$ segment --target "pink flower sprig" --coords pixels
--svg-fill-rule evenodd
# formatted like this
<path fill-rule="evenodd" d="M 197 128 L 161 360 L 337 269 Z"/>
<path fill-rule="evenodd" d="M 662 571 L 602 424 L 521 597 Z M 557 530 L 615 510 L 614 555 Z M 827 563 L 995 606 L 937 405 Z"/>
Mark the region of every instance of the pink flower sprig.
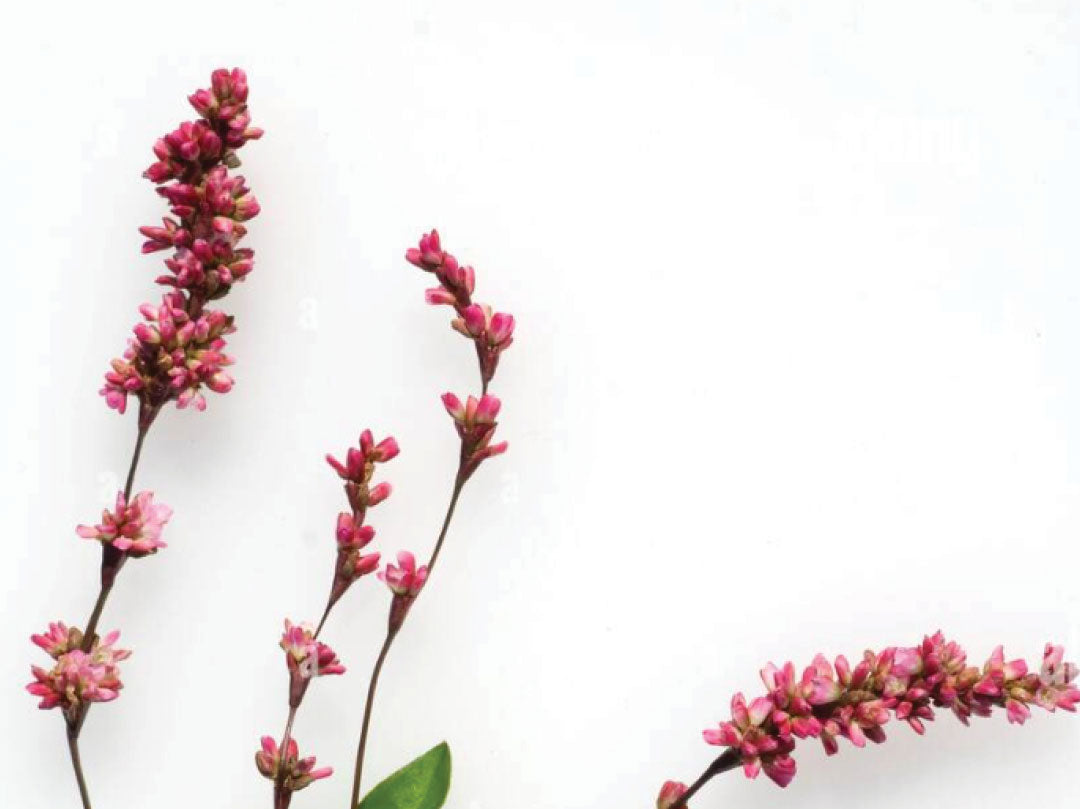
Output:
<path fill-rule="evenodd" d="M 315 781 L 329 777 L 333 772 L 332 767 L 315 768 L 316 759 L 313 755 L 301 759 L 296 739 L 288 738 L 280 748 L 272 736 L 264 736 L 261 740 L 261 749 L 255 753 L 256 766 L 259 772 L 274 783 L 274 809 L 287 809 L 291 801 L 292 794 L 305 788 Z"/>
<path fill-rule="evenodd" d="M 379 553 L 361 553 L 376 535 L 374 529 L 364 524 L 368 510 L 387 499 L 392 492 L 392 486 L 387 481 L 372 485 L 376 466 L 394 459 L 400 451 L 396 438 L 388 437 L 376 443 L 371 430 L 365 429 L 359 437 L 359 446 L 347 449 L 344 463 L 327 453 L 326 460 L 344 482 L 344 490 L 352 512 L 343 512 L 338 515 L 335 533 L 337 540 L 337 556 L 334 576 L 327 611 L 335 604 L 355 581 L 377 569 L 380 558 Z"/>
<path fill-rule="evenodd" d="M 159 186 L 158 193 L 168 201 L 173 217 L 164 218 L 161 226 L 143 226 L 143 253 L 173 250 L 164 263 L 169 272 L 157 278 L 158 283 L 174 288 L 157 307 L 146 303 L 139 309 L 146 321 L 135 326 L 135 336 L 121 357 L 113 360 L 101 392 L 109 407 L 124 413 L 129 394 L 140 401 L 140 421 L 149 423 L 166 403 L 174 399 L 181 408 L 191 405 L 202 411 L 206 404 L 202 388 L 224 394 L 232 388 L 233 380 L 223 369 L 233 361 L 224 351 L 224 335 L 233 331 L 233 318 L 223 312 L 204 309 L 209 301 L 223 298 L 234 284 L 245 279 L 253 269 L 254 251 L 237 245 L 247 232 L 245 224 L 261 210 L 242 176 L 233 176 L 228 172 L 240 164 L 235 150 L 262 135 L 262 130 L 251 126 L 247 106 L 248 88 L 246 75 L 239 69 L 219 69 L 211 75 L 211 88 L 197 91 L 188 98 L 202 119 L 184 123 L 154 143 L 156 160 L 143 175 Z"/>
<path fill-rule="evenodd" d="M 132 652 L 113 646 L 119 638 L 119 631 L 110 632 L 104 638 L 96 639 L 88 651 L 82 649 L 83 633 L 60 622 L 51 623 L 45 633 L 32 636 L 32 641 L 47 652 L 55 662 L 51 670 L 31 665 L 34 681 L 26 686 L 27 691 L 40 699 L 39 708 L 44 709 L 60 708 L 70 728 L 78 724 L 87 705 L 93 702 L 108 702 L 116 699 L 122 686 L 119 676 L 119 663 L 129 657 Z"/>
<path fill-rule="evenodd" d="M 344 674 L 346 670 L 331 647 L 317 640 L 314 629 L 307 623 L 293 624 L 289 619 L 285 619 L 285 628 L 279 645 L 285 653 L 287 667 L 290 675 L 289 702 L 291 708 L 299 705 L 313 677 Z"/>
<path fill-rule="evenodd" d="M 389 621 L 389 631 L 394 634 L 400 629 L 410 608 L 421 591 L 428 578 L 428 566 L 423 565 L 417 566 L 414 555 L 407 551 L 400 551 L 397 556 L 397 566 L 389 562 L 384 569 L 378 573 L 378 578 L 385 583 L 393 595 Z"/>
<path fill-rule="evenodd" d="M 494 312 L 490 306 L 472 302 L 476 281 L 475 270 L 470 266 L 462 266 L 454 256 L 443 249 L 438 231 L 434 229 L 420 238 L 418 246 L 406 251 L 406 260 L 423 270 L 433 273 L 440 285 L 425 291 L 425 300 L 431 305 L 448 305 L 454 308 L 458 316 L 450 322 L 454 329 L 474 342 L 481 373 L 482 386 L 485 393 L 496 372 L 501 354 L 513 343 L 515 320 L 511 314 Z"/>
<path fill-rule="evenodd" d="M 153 502 L 153 492 L 145 491 L 135 496 L 129 506 L 122 491 L 117 494 L 114 511 L 103 510 L 101 523 L 93 526 L 79 525 L 76 530 L 79 537 L 100 541 L 135 558 L 155 553 L 158 549 L 168 546 L 160 539 L 164 526 L 172 516 L 172 509 L 165 504 Z"/>
<path fill-rule="evenodd" d="M 291 737 L 293 722 L 309 686 L 314 677 L 343 674 L 346 670 L 331 647 L 318 639 L 333 607 L 354 582 L 378 569 L 380 554 L 363 552 L 375 537 L 375 530 L 364 523 L 369 509 L 384 501 L 393 490 L 388 482 L 373 484 L 376 467 L 395 458 L 401 450 L 393 436 L 376 442 L 371 431 L 366 429 L 361 433 L 357 446 L 348 448 L 342 461 L 329 454 L 324 457 L 343 482 L 350 511 L 338 513 L 335 529 L 337 551 L 330 593 L 321 619 L 316 629 L 305 623 L 295 624 L 286 619 L 279 645 L 284 652 L 289 676 L 289 711 L 280 748 L 271 737 L 263 737 L 263 751 L 255 756 L 259 771 L 274 780 L 274 809 L 283 809 L 289 805 L 292 793 L 316 780 L 331 775 L 332 769 L 312 770 L 315 758 L 297 759 L 296 744 Z M 285 759 L 281 759 L 280 749 L 288 751 Z"/>
<path fill-rule="evenodd" d="M 1004 708 L 1008 722 L 1022 724 L 1029 716 L 1032 703 L 1052 712 L 1058 708 L 1074 712 L 1080 699 L 1080 690 L 1073 684 L 1078 674 L 1077 665 L 1063 661 L 1063 647 L 1047 643 L 1040 671 L 1030 671 L 1023 660 L 1006 661 L 1002 647 L 997 647 L 982 668 L 968 665 L 964 649 L 937 632 L 915 647 L 890 647 L 880 652 L 867 651 L 854 667 L 841 655 L 832 664 L 820 654 L 799 676 L 790 662 L 781 667 L 770 664 L 760 671 L 767 693 L 748 702 L 740 692 L 731 700 L 732 719 L 703 732 L 707 743 L 727 748 L 726 761 L 740 764 L 748 778 L 756 778 L 761 771 L 784 788 L 796 775 L 796 764 L 791 755 L 798 739 L 819 738 L 829 756 L 839 751 L 838 738 L 843 737 L 857 747 L 885 741 L 884 725 L 893 718 L 906 722 L 917 734 L 925 733 L 925 722 L 934 719 L 934 708 L 947 708 L 965 725 L 972 716 L 991 717 L 994 708 Z"/>
<path fill-rule="evenodd" d="M 485 459 L 505 453 L 508 447 L 507 441 L 491 444 L 497 425 L 496 419 L 501 408 L 501 401 L 492 394 L 485 394 L 478 399 L 470 395 L 464 404 L 454 393 L 447 393 L 442 396 L 444 407 L 454 420 L 455 427 L 461 440 L 461 449 L 459 473 L 464 480 L 470 477 Z"/>

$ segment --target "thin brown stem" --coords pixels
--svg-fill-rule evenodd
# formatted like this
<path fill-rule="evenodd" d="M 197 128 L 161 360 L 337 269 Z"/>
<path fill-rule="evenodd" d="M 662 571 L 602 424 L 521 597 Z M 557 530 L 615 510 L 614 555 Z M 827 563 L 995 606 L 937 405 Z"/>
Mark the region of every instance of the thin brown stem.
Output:
<path fill-rule="evenodd" d="M 314 638 L 318 639 L 333 606 L 333 601 L 327 603 L 321 618 L 314 634 Z"/>
<path fill-rule="evenodd" d="M 711 763 L 698 779 L 690 786 L 684 794 L 671 805 L 670 809 L 683 809 L 698 791 L 710 780 L 716 776 L 735 768 L 740 765 L 740 755 L 737 750 L 728 749 Z"/>
<path fill-rule="evenodd" d="M 80 754 L 78 744 L 78 729 L 69 725 L 67 732 L 67 740 L 73 768 L 77 782 L 83 809 L 92 809 L 91 803 L 82 767 Z"/>
<path fill-rule="evenodd" d="M 98 624 L 107 599 L 112 589 L 112 582 L 107 585 L 103 585 L 100 590 L 91 614 L 87 622 L 82 645 L 83 651 L 88 651 L 92 646 Z"/>
<path fill-rule="evenodd" d="M 392 643 L 397 634 L 397 630 L 390 629 L 385 639 L 373 669 L 367 693 L 360 737 L 358 747 L 349 809 L 353 809 L 359 804 L 359 798 L 363 765 L 375 694 L 380 674 Z"/>
<path fill-rule="evenodd" d="M 447 535 L 449 526 L 453 517 L 459 497 L 464 486 L 465 480 L 459 471 L 455 481 L 451 497 L 438 538 L 431 556 L 427 565 L 429 578 L 435 565 Z"/>
<path fill-rule="evenodd" d="M 360 740 L 358 746 L 351 798 L 349 809 L 354 809 L 358 806 L 363 764 L 376 688 L 382 668 L 390 648 L 400 628 L 390 628 L 375 664 L 369 685 L 362 723 Z M 442 549 L 462 490 L 466 479 L 460 472 L 456 475 L 451 497 L 434 549 L 427 565 L 429 578 Z"/>
<path fill-rule="evenodd" d="M 149 424 L 144 424 L 140 422 L 137 437 L 125 482 L 124 493 L 124 498 L 126 502 L 130 497 L 136 471 L 139 462 L 144 441 L 149 430 Z"/>

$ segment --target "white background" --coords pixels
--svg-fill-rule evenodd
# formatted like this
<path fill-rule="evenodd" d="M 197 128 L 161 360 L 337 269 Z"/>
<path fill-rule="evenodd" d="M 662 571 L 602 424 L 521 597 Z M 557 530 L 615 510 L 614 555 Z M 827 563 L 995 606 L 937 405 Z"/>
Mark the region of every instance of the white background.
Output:
<path fill-rule="evenodd" d="M 444 737 L 455 751 L 454 809 L 648 807 L 664 778 L 692 779 L 713 756 L 699 732 L 726 715 L 733 690 L 757 690 L 760 664 L 914 641 L 941 626 L 981 660 L 995 644 L 1034 660 L 1049 638 L 1080 648 L 1076 563 L 1080 508 L 1080 384 L 1076 214 L 1080 15 L 1069 3 L 379 3 L 23 3 L 4 12 L 0 222 L 7 337 L 3 431 L 3 509 L 0 806 L 24 809 L 77 807 L 59 715 L 40 713 L 21 687 L 42 655 L 26 638 L 53 618 L 82 623 L 96 591 L 97 547 L 73 534 L 110 499 L 126 466 L 135 420 L 109 412 L 95 392 L 159 272 L 161 255 L 140 257 L 137 226 L 157 221 L 165 207 L 142 178 L 154 139 L 193 114 L 184 100 L 220 64 L 249 71 L 252 114 L 267 136 L 244 149 L 244 171 L 264 209 L 249 233 L 257 270 L 224 304 L 237 315 L 235 389 L 203 413 L 167 411 L 153 429 L 137 481 L 176 509 L 165 552 L 126 568 L 103 619 L 133 650 L 120 701 L 92 711 L 82 741 L 97 809 L 269 806 L 270 788 L 251 764 L 259 735 L 282 732 L 287 677 L 277 643 L 282 617 L 317 619 L 331 574 L 334 517 L 344 500 L 322 454 L 343 451 L 365 425 L 397 436 L 404 451 L 386 470 L 396 494 L 372 514 L 379 550 L 429 552 L 448 493 L 456 442 L 437 394 L 476 389 L 472 350 L 421 297 L 428 279 L 401 258 L 422 231 L 438 225 L 449 249 L 479 270 L 478 297 L 518 316 L 518 336 L 497 378 L 510 454 L 486 465 L 469 485 L 441 565 L 389 659 L 376 710 L 368 774 L 380 777 Z M 1076 802 L 1080 720 L 1040 712 L 1022 729 L 997 719 L 965 729 L 943 715 L 923 739 L 895 725 L 885 746 L 826 758 L 815 741 L 797 751 L 800 774 L 788 791 L 731 774 L 703 792 L 695 807 L 1033 806 Z M 373 578 L 348 593 L 325 632 L 351 671 L 313 687 L 296 724 L 300 743 L 339 773 L 296 797 L 294 807 L 343 807 L 368 673 L 384 626 L 388 595 Z"/>

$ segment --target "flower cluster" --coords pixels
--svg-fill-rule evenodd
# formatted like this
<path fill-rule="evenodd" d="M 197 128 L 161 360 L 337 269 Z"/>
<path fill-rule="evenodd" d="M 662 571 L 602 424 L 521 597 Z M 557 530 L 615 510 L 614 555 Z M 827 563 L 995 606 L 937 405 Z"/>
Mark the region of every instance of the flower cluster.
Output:
<path fill-rule="evenodd" d="M 294 707 L 300 704 L 307 687 L 313 677 L 343 674 L 346 670 L 331 647 L 317 640 L 313 629 L 309 623 L 295 624 L 285 618 L 285 626 L 280 645 L 286 656 L 286 662 L 290 676 L 290 706 Z"/>
<path fill-rule="evenodd" d="M 145 491 L 137 494 L 129 505 L 122 491 L 117 494 L 114 511 L 103 510 L 101 523 L 94 526 L 79 525 L 76 530 L 79 537 L 98 540 L 132 557 L 140 557 L 155 553 L 160 548 L 167 547 L 160 537 L 164 526 L 172 516 L 172 509 L 165 504 L 153 502 L 153 492 Z"/>
<path fill-rule="evenodd" d="M 383 571 L 379 571 L 378 578 L 385 583 L 393 595 L 389 621 L 390 630 L 395 633 L 403 624 L 406 614 L 421 591 L 428 577 L 428 566 L 417 566 L 414 555 L 407 551 L 400 551 L 397 556 L 397 565 L 388 562 Z"/>
<path fill-rule="evenodd" d="M 470 395 L 464 405 L 454 393 L 447 393 L 442 396 L 444 407 L 454 420 L 456 429 L 461 440 L 460 473 L 465 480 L 475 471 L 483 460 L 504 453 L 508 446 L 507 442 L 491 443 L 497 425 L 496 418 L 501 407 L 501 401 L 493 395 L 485 394 L 478 399 Z"/>
<path fill-rule="evenodd" d="M 314 756 L 300 758 L 297 743 L 294 738 L 289 738 L 280 749 L 273 737 L 265 736 L 261 738 L 261 749 L 255 753 L 256 766 L 260 773 L 275 783 L 275 809 L 287 809 L 293 792 L 303 789 L 314 781 L 331 776 L 334 771 L 329 767 L 315 769 L 316 760 Z"/>
<path fill-rule="evenodd" d="M 110 408 L 125 412 L 128 394 L 138 398 L 142 420 L 149 423 L 165 403 L 174 399 L 180 407 L 206 408 L 202 388 L 219 393 L 229 392 L 234 382 L 223 369 L 233 361 L 224 353 L 225 335 L 233 331 L 232 316 L 206 308 L 207 302 L 225 297 L 233 284 L 244 279 L 253 269 L 253 251 L 236 246 L 246 233 L 245 223 L 259 213 L 259 206 L 242 177 L 230 175 L 229 170 L 240 165 L 235 150 L 262 135 L 262 131 L 251 126 L 247 106 L 248 86 L 244 71 L 219 69 L 211 75 L 211 88 L 197 91 L 188 99 L 202 118 L 183 124 L 154 143 L 155 161 L 143 175 L 159 186 L 158 193 L 168 201 L 173 217 L 164 218 L 161 226 L 142 227 L 144 253 L 170 249 L 173 253 L 164 262 L 169 272 L 156 280 L 172 289 L 157 306 L 145 304 L 139 309 L 146 322 L 138 324 L 123 356 L 112 361 L 101 392 Z"/>
<path fill-rule="evenodd" d="M 425 299 L 429 304 L 453 306 L 458 316 L 451 322 L 453 328 L 474 342 L 480 367 L 484 391 L 495 375 L 501 353 L 512 344 L 515 322 L 512 314 L 494 313 L 490 305 L 473 303 L 472 296 L 475 289 L 475 270 L 470 266 L 462 266 L 454 256 L 442 249 L 440 237 L 435 229 L 421 238 L 417 247 L 406 251 L 406 261 L 436 276 L 440 286 L 426 290 Z"/>
<path fill-rule="evenodd" d="M 34 681 L 26 686 L 28 692 L 40 698 L 39 709 L 60 708 L 69 724 L 76 725 L 86 705 L 92 702 L 107 702 L 116 698 L 121 687 L 118 663 L 130 656 L 130 651 L 113 647 L 119 637 L 119 632 L 114 631 L 102 638 L 95 638 L 89 649 L 84 649 L 84 637 L 82 632 L 61 622 L 50 623 L 46 633 L 32 635 L 31 640 L 48 653 L 55 662 L 51 670 L 31 665 Z"/>
<path fill-rule="evenodd" d="M 934 707 L 948 708 L 966 725 L 971 716 L 988 717 L 994 708 L 1004 708 L 1009 721 L 1022 724 L 1029 716 L 1031 703 L 1052 712 L 1057 708 L 1075 712 L 1080 690 L 1073 683 L 1079 673 L 1075 664 L 1064 662 L 1062 646 L 1047 644 L 1040 672 L 1029 671 L 1024 660 L 1006 661 L 999 645 L 982 668 L 968 666 L 964 650 L 938 632 L 914 648 L 890 647 L 878 653 L 868 650 L 854 667 L 841 655 L 832 664 L 820 654 L 799 676 L 790 662 L 779 668 L 769 663 L 760 673 L 768 693 L 748 702 L 741 693 L 732 698 L 732 719 L 704 732 L 705 741 L 737 752 L 746 776 L 754 779 L 762 770 L 778 785 L 787 787 L 797 771 L 791 755 L 797 739 L 819 738 L 829 755 L 836 753 L 841 735 L 857 747 L 885 741 L 884 725 L 893 717 L 906 722 L 917 734 L 925 732 L 924 722 L 934 719 Z"/>
<path fill-rule="evenodd" d="M 362 550 L 371 542 L 375 534 L 374 528 L 364 524 L 368 509 L 382 502 L 392 493 L 392 487 L 387 481 L 372 485 L 376 464 L 387 463 L 399 454 L 399 447 L 393 436 L 376 443 L 370 430 L 364 430 L 359 439 L 359 446 L 347 449 L 344 463 L 329 454 L 325 458 L 344 482 L 344 489 L 352 512 L 339 513 L 336 524 L 337 554 L 330 604 L 334 604 L 357 579 L 377 569 L 380 557 L 378 553 L 363 554 Z"/>

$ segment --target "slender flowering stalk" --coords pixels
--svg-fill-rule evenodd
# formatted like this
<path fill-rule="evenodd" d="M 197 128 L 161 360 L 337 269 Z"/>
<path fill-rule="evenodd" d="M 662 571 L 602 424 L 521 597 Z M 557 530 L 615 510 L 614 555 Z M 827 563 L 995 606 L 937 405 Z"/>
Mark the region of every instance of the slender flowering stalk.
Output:
<path fill-rule="evenodd" d="M 968 666 L 965 650 L 938 632 L 914 647 L 890 647 L 880 652 L 867 651 L 854 666 L 841 655 L 831 663 L 821 654 L 799 675 L 790 661 L 780 668 L 770 663 L 760 672 L 767 693 L 749 701 L 739 692 L 731 701 L 731 719 L 704 731 L 705 742 L 726 749 L 693 786 L 665 784 L 657 803 L 660 809 L 681 809 L 708 779 L 740 765 L 748 778 L 756 778 L 762 771 L 779 786 L 786 787 L 797 773 L 792 753 L 799 739 L 819 738 L 829 756 L 838 752 L 840 736 L 857 747 L 886 741 L 884 726 L 892 719 L 902 721 L 921 736 L 935 715 L 934 708 L 947 708 L 966 726 L 972 716 L 991 717 L 995 708 L 1004 709 L 1008 722 L 1022 725 L 1031 715 L 1031 704 L 1052 712 L 1059 708 L 1074 713 L 1080 700 L 1080 688 L 1076 688 L 1077 665 L 1064 661 L 1063 647 L 1047 643 L 1040 670 L 1030 670 L 1024 660 L 1006 661 L 1002 646 L 997 647 L 982 667 Z"/>
<path fill-rule="evenodd" d="M 253 270 L 253 251 L 237 246 L 247 231 L 244 223 L 259 213 L 259 206 L 242 177 L 229 174 L 240 165 L 236 150 L 262 135 L 262 130 L 252 127 L 247 107 L 248 85 L 244 71 L 222 69 L 212 72 L 210 89 L 199 90 L 188 98 L 201 119 L 183 124 L 154 143 L 155 161 L 143 174 L 169 204 L 172 217 L 165 217 L 161 227 L 143 227 L 143 252 L 172 251 L 157 282 L 169 288 L 158 304 L 145 303 L 138 308 L 142 317 L 121 357 L 112 360 L 100 392 L 109 407 L 125 414 L 130 395 L 139 402 L 136 439 L 124 486 L 98 525 L 78 525 L 77 536 L 101 542 L 100 590 L 83 630 L 57 623 L 31 640 L 50 654 L 56 662 L 50 671 L 33 665 L 34 682 L 26 687 L 43 709 L 60 708 L 65 720 L 69 750 L 84 809 L 91 809 L 77 741 L 91 703 L 115 700 L 121 687 L 117 664 L 131 653 L 113 648 L 118 632 L 99 637 L 96 629 L 115 580 L 128 558 L 147 557 L 166 547 L 161 534 L 173 511 L 147 490 L 132 497 L 135 475 L 147 433 L 162 409 L 172 400 L 180 408 L 206 409 L 204 390 L 225 394 L 234 384 L 226 369 L 234 361 L 225 352 L 225 336 L 235 331 L 232 316 L 207 305 L 223 297 Z"/>
<path fill-rule="evenodd" d="M 443 547 L 463 487 L 483 461 L 506 451 L 507 442 L 492 443 L 502 402 L 487 391 L 496 373 L 501 355 L 512 343 L 515 324 L 512 314 L 493 313 L 492 307 L 473 301 L 477 275 L 471 266 L 461 264 L 454 256 L 443 249 L 438 231 L 433 230 L 419 239 L 418 246 L 405 252 L 407 261 L 434 276 L 439 285 L 426 291 L 425 298 L 430 305 L 451 305 L 457 316 L 450 322 L 453 329 L 473 342 L 478 361 L 481 384 L 481 397 L 468 396 L 464 404 L 453 392 L 444 394 L 441 401 L 453 420 L 460 440 L 459 458 L 449 504 L 427 565 L 417 565 L 412 553 L 404 551 L 397 555 L 397 565 L 389 565 L 378 575 L 392 592 L 387 633 L 373 669 L 369 684 L 357 753 L 349 809 L 354 809 L 359 802 L 364 760 L 379 677 L 390 649 L 415 601 L 430 577 Z"/>
<path fill-rule="evenodd" d="M 287 719 L 280 744 L 270 736 L 264 736 L 255 758 L 258 771 L 272 781 L 273 809 L 288 809 L 293 793 L 333 773 L 332 767 L 314 769 L 315 757 L 300 759 L 292 730 L 298 710 L 313 679 L 320 676 L 344 674 L 346 670 L 330 647 L 318 639 L 333 608 L 357 580 L 377 570 L 381 554 L 364 552 L 375 536 L 375 529 L 365 523 L 369 510 L 388 498 L 393 488 L 386 482 L 374 483 L 376 467 L 393 459 L 400 453 L 396 439 L 389 437 L 376 443 L 370 430 L 363 430 L 357 447 L 348 448 L 342 461 L 331 455 L 326 456 L 327 462 L 341 478 L 350 511 L 338 513 L 335 528 L 336 552 L 329 594 L 321 620 L 315 630 L 308 624 L 294 624 L 287 618 L 279 646 L 284 650 L 289 679 Z"/>
<path fill-rule="evenodd" d="M 514 322 L 510 315 L 492 314 L 490 308 L 472 301 L 476 274 L 442 249 L 437 232 L 423 236 L 419 248 L 408 251 L 407 260 L 435 274 L 441 286 L 427 293 L 428 302 L 453 306 L 457 314 L 451 325 L 475 344 L 483 389 L 479 398 L 469 395 L 464 403 L 454 394 L 444 394 L 442 402 L 451 416 L 461 442 L 457 470 L 446 515 L 427 564 L 419 565 L 413 553 L 402 551 L 377 574 L 391 594 L 387 631 L 370 676 L 357 752 L 349 809 L 357 807 L 364 759 L 378 680 L 393 642 L 431 574 L 445 540 L 462 487 L 484 460 L 506 451 L 506 442 L 493 442 L 501 402 L 486 390 L 494 377 L 500 355 L 511 344 Z M 369 510 L 386 500 L 393 490 L 388 482 L 375 480 L 376 468 L 399 455 L 398 443 L 392 436 L 377 442 L 370 430 L 363 430 L 357 446 L 349 448 L 341 459 L 329 454 L 325 459 L 341 480 L 349 510 L 338 513 L 335 525 L 336 553 L 326 606 L 316 628 L 286 620 L 280 646 L 285 652 L 289 676 L 288 713 L 280 742 L 266 735 L 255 757 L 258 771 L 272 782 L 273 809 L 288 809 L 293 793 L 332 773 L 331 768 L 314 769 L 314 757 L 300 759 L 292 732 L 297 712 L 314 677 L 345 672 L 335 653 L 318 639 L 332 611 L 356 581 L 379 569 L 380 554 L 367 551 L 376 534 L 367 521 Z"/>

